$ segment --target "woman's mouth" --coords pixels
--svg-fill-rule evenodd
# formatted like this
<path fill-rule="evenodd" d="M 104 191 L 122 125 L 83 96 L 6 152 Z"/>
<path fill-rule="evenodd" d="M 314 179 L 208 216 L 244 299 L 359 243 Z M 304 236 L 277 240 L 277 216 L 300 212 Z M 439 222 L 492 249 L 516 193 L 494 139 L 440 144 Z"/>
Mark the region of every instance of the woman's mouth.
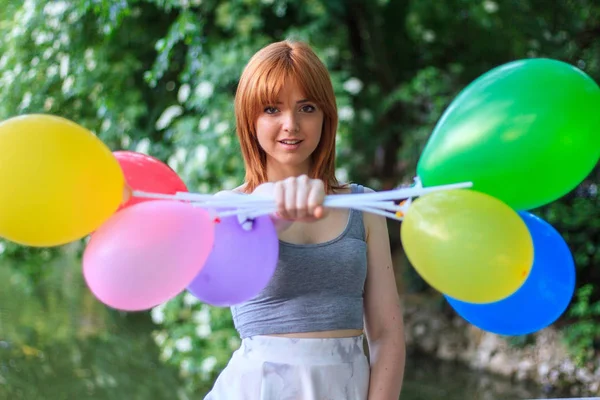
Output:
<path fill-rule="evenodd" d="M 292 150 L 297 149 L 302 141 L 303 140 L 291 139 L 283 139 L 285 140 L 280 140 L 279 143 L 283 145 L 285 149 Z"/>

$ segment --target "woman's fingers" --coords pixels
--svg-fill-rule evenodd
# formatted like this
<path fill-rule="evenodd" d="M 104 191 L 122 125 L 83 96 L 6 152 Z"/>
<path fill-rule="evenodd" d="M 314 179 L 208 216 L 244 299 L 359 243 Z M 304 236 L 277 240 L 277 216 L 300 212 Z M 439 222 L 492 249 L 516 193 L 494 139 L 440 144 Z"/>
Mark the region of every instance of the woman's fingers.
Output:
<path fill-rule="evenodd" d="M 307 198 L 308 206 L 308 210 L 309 216 L 313 217 L 318 219 L 323 217 L 324 213 L 323 205 L 325 198 L 324 185 L 321 180 L 312 180 L 310 184 L 309 194 Z"/>
<path fill-rule="evenodd" d="M 287 215 L 286 209 L 285 194 L 285 186 L 283 181 L 275 182 L 274 187 L 273 194 L 277 209 L 277 214 L 280 218 L 285 219 L 290 219 Z"/>
<path fill-rule="evenodd" d="M 310 185 L 310 181 L 306 175 L 302 175 L 296 179 L 295 184 L 296 182 L 295 217 L 298 219 L 304 219 L 311 216 L 313 215 L 309 213 L 309 205 Z"/>
<path fill-rule="evenodd" d="M 294 220 L 311 220 L 315 218 L 321 218 L 326 214 L 323 205 L 325 198 L 325 193 L 323 181 L 316 179 L 310 179 L 305 175 L 297 177 L 292 177 L 274 183 L 274 188 L 273 192 L 278 214 L 280 218 Z"/>

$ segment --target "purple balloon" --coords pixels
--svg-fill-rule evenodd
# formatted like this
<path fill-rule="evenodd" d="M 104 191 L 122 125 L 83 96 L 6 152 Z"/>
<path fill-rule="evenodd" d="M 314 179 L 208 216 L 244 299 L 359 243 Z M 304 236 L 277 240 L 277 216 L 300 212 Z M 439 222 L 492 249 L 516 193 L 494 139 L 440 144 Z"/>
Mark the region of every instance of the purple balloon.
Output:
<path fill-rule="evenodd" d="M 222 218 L 220 223 L 215 225 L 215 236 L 213 248 L 201 271 L 187 288 L 189 292 L 203 302 L 216 306 L 226 307 L 244 302 L 256 296 L 268 284 L 276 269 L 279 255 L 279 242 L 276 230 L 270 216 L 264 216 L 254 219 L 251 230 L 245 230 L 241 225 L 236 216 Z"/>

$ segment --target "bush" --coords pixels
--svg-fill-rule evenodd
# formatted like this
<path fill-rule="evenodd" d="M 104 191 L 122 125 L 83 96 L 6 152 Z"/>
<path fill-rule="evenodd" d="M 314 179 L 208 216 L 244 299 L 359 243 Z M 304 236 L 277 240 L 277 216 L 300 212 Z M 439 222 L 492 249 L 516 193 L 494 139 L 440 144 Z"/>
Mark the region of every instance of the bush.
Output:
<path fill-rule="evenodd" d="M 153 331 L 153 337 L 161 352 L 160 357 L 161 361 L 177 367 L 186 384 L 186 390 L 190 393 L 207 393 L 217 376 L 226 365 L 234 350 L 240 346 L 239 336 L 234 327 L 229 308 L 220 308 L 201 303 L 191 294 L 185 293 L 170 301 L 153 309 L 151 313 L 152 319 L 159 329 Z"/>
<path fill-rule="evenodd" d="M 578 189 L 560 201 L 550 204 L 536 213 L 555 227 L 562 235 L 568 244 L 575 260 L 577 272 L 577 289 L 571 305 L 557 325 L 562 328 L 565 341 L 576 362 L 581 365 L 589 361 L 597 354 L 600 347 L 600 291 L 597 282 L 600 282 L 600 198 L 598 194 L 599 170 L 596 170 L 589 181 L 584 182 Z"/>

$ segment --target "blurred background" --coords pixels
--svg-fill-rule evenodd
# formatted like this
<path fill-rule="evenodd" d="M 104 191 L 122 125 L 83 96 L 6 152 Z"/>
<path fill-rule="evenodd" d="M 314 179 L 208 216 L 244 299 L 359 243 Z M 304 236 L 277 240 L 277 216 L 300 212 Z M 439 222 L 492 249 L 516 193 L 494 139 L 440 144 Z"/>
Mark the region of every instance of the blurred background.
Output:
<path fill-rule="evenodd" d="M 418 157 L 442 112 L 463 87 L 492 68 L 520 58 L 544 57 L 567 61 L 600 81 L 600 3 L 594 0 L 484 0 L 303 0 L 72 0 L 68 1 L 0 0 L 0 120 L 21 114 L 48 113 L 66 117 L 94 131 L 111 149 L 143 152 L 167 162 L 186 182 L 191 192 L 212 193 L 241 184 L 244 168 L 235 137 L 232 98 L 240 72 L 253 53 L 270 42 L 290 38 L 308 41 L 330 69 L 339 105 L 338 177 L 384 190 L 412 182 Z M 82 242 L 51 249 L 31 249 L 0 241 L 0 399 L 28 400 L 49 399 L 199 399 L 206 391 L 239 344 L 228 309 L 208 306 L 185 294 L 146 313 L 121 313 L 105 307 L 88 292 L 81 273 Z M 575 190 L 555 203 L 532 211 L 553 225 L 566 238 L 577 265 L 577 293 L 561 320 L 543 331 L 522 337 L 502 337 L 478 330 L 458 318 L 442 297 L 419 278 L 402 254 L 398 222 L 389 222 L 398 288 L 404 299 L 409 354 L 402 400 L 515 399 L 600 395 L 600 198 L 598 194 L 598 168 Z"/>

